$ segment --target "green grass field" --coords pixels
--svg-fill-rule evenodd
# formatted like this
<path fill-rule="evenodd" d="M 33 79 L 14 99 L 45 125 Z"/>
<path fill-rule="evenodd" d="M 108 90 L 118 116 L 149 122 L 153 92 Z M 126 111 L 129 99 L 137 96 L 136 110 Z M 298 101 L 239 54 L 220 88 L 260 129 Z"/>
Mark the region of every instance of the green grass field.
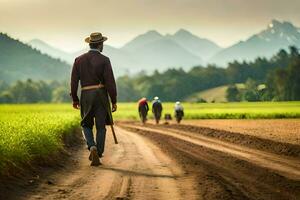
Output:
<path fill-rule="evenodd" d="M 63 135 L 72 133 L 74 129 L 80 125 L 80 115 L 78 110 L 74 110 L 70 104 L 32 104 L 30 105 L 0 105 L 0 174 L 5 172 L 10 167 L 18 167 L 23 163 L 27 163 L 36 158 L 46 157 L 58 151 L 63 147 L 62 138 Z M 212 119 L 216 118 L 221 119 L 248 119 L 271 118 L 300 118 L 300 102 L 263 102 L 261 103 L 183 103 L 185 110 L 185 119 Z M 117 112 L 112 115 L 117 120 L 125 120 L 131 119 L 138 120 L 137 103 L 119 103 Z M 164 110 L 163 114 L 169 113 L 173 115 L 173 109 L 174 103 L 163 103 Z M 151 110 L 148 118 L 152 118 Z"/>
<path fill-rule="evenodd" d="M 300 102 L 252 102 L 254 103 L 246 102 L 240 103 L 183 103 L 185 110 L 185 119 L 242 119 L 279 118 L 300 118 Z M 114 119 L 138 119 L 137 107 L 137 103 L 120 103 L 118 106 L 118 112 L 114 114 Z M 169 113 L 173 115 L 173 111 L 174 103 L 163 103 L 163 114 Z M 152 118 L 152 114 L 150 110 L 149 117 Z"/>
<path fill-rule="evenodd" d="M 209 103 L 215 101 L 213 102 L 219 103 L 224 102 L 228 102 L 226 96 L 226 92 L 228 88 L 228 85 L 222 85 L 224 86 L 220 86 L 212 88 L 199 92 L 192 94 L 184 100 L 188 102 L 199 102 L 200 99 L 204 99 L 205 101 Z M 234 84 L 240 89 L 241 89 L 245 88 L 245 84 L 241 83 L 237 84 Z"/>
<path fill-rule="evenodd" d="M 34 159 L 46 157 L 56 152 L 63 147 L 62 135 L 72 133 L 74 128 L 78 127 L 79 117 L 78 112 L 73 111 L 69 105 L 1 105 L 0 108 L 0 174 L 7 173 L 7 169 L 13 167 L 17 167 Z"/>

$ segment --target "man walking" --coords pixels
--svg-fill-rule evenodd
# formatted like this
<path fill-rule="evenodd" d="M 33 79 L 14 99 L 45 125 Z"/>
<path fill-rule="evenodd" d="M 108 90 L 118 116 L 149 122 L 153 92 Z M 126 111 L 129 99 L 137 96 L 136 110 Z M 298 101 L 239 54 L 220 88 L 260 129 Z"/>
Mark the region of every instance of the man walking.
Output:
<path fill-rule="evenodd" d="M 184 115 L 184 109 L 182 105 L 178 100 L 175 104 L 174 108 L 175 114 L 175 116 L 177 123 L 181 123 L 180 122 L 182 119 Z"/>
<path fill-rule="evenodd" d="M 147 115 L 149 110 L 149 106 L 148 105 L 147 100 L 144 96 L 143 98 L 139 100 L 138 105 L 138 109 L 140 118 L 143 124 L 145 124 L 147 119 Z"/>
<path fill-rule="evenodd" d="M 155 117 L 156 124 L 158 124 L 161 117 L 162 110 L 163 110 L 161 101 L 160 101 L 159 97 L 156 96 L 156 98 L 155 96 L 152 104 L 152 112 L 154 115 L 154 119 Z"/>
<path fill-rule="evenodd" d="M 85 39 L 85 42 L 89 43 L 90 49 L 88 52 L 76 58 L 73 67 L 71 75 L 71 94 L 73 101 L 73 106 L 76 110 L 80 108 L 82 121 L 81 120 L 81 125 L 87 144 L 90 154 L 89 158 L 93 167 L 101 164 L 100 159 L 104 151 L 106 131 L 105 124 L 113 124 L 111 113 L 117 110 L 117 93 L 115 80 L 109 58 L 101 54 L 103 47 L 103 42 L 107 40 L 107 38 L 103 37 L 101 33 L 93 33 Z M 80 102 L 77 94 L 79 79 L 81 86 L 81 93 Z M 93 132 L 94 121 L 95 119 L 97 133 L 96 134 L 96 143 L 94 139 Z M 112 108 L 110 107 L 109 96 L 112 104 Z"/>

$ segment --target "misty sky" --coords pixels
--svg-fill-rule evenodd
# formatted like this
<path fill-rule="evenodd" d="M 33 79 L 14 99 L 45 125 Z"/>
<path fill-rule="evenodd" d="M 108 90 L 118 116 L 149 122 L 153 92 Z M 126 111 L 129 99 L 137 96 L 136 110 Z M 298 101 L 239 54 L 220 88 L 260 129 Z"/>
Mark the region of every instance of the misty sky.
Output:
<path fill-rule="evenodd" d="M 106 43 L 116 47 L 119 47 L 137 35 L 154 29 L 162 33 L 173 33 L 182 27 L 201 37 L 207 38 L 212 40 L 224 47 L 245 39 L 251 35 L 265 28 L 270 21 L 274 19 L 290 21 L 300 27 L 300 0 L 86 0 L 82 1 L 76 0 L 0 0 L 0 32 L 5 32 L 12 36 L 25 41 L 35 38 L 41 39 L 55 46 L 67 51 L 75 51 L 82 48 L 86 45 L 83 40 L 90 32 L 99 31 L 106 35 L 109 39 Z"/>

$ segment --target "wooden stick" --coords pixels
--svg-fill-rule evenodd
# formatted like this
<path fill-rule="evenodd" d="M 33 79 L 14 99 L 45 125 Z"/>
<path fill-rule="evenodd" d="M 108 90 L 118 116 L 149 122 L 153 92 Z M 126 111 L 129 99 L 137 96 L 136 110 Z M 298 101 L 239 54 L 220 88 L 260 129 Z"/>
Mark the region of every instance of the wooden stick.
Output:
<path fill-rule="evenodd" d="M 117 138 L 114 130 L 113 124 L 111 124 L 111 128 L 114 139 L 115 144 L 118 144 Z"/>

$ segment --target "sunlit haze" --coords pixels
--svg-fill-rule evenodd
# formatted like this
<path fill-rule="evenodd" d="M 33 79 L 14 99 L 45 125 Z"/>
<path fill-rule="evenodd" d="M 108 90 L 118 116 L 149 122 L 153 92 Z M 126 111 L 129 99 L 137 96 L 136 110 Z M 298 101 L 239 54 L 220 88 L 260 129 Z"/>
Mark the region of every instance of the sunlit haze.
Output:
<path fill-rule="evenodd" d="M 67 51 L 76 51 L 82 48 L 86 45 L 83 40 L 90 32 L 97 31 L 101 32 L 109 38 L 107 44 L 117 47 L 121 46 L 136 36 L 150 30 L 156 30 L 163 34 L 176 32 L 179 28 L 184 28 L 201 37 L 210 39 L 224 47 L 228 46 L 240 40 L 245 39 L 251 35 L 265 28 L 272 19 L 284 20 L 293 22 L 296 26 L 300 26 L 300 0 L 254 0 L 250 1 L 242 0 L 143 0 L 88 0 L 84 1 L 64 0 L 0 0 L 0 32 L 4 32 L 23 41 L 27 41 L 37 38 L 43 40 L 52 45 Z"/>

